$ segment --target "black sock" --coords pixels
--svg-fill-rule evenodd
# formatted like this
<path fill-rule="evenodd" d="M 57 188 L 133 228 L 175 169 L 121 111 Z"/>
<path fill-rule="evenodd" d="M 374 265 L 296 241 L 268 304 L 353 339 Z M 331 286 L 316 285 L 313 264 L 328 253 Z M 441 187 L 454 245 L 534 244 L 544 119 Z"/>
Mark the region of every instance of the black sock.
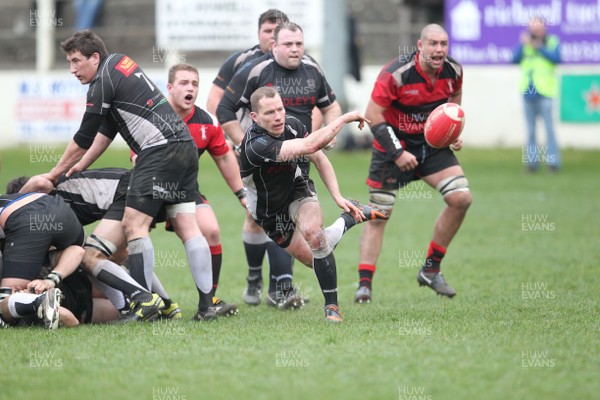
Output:
<path fill-rule="evenodd" d="M 152 296 L 149 292 L 144 292 L 139 288 L 123 280 L 109 272 L 104 270 L 102 270 L 97 274 L 96 278 L 100 281 L 122 292 L 127 296 L 132 297 L 143 293 L 146 295 L 137 298 L 141 300 L 146 301 L 151 300 Z"/>
<path fill-rule="evenodd" d="M 27 316 L 36 315 L 39 307 L 45 298 L 43 294 L 37 297 L 30 303 L 16 302 L 14 303 L 15 309 L 18 315 L 23 316 Z"/>
<path fill-rule="evenodd" d="M 363 286 L 367 287 L 371 290 L 373 277 L 376 269 L 375 265 L 365 264 L 359 264 L 358 270 L 359 274 L 359 286 Z"/>
<path fill-rule="evenodd" d="M 333 304 L 337 306 L 337 286 L 336 263 L 333 253 L 331 253 L 324 258 L 319 259 L 317 258 L 313 258 L 313 267 L 325 299 L 325 305 Z"/>
<path fill-rule="evenodd" d="M 351 228 L 357 224 L 357 222 L 353 216 L 349 213 L 347 212 L 345 212 L 341 214 L 341 218 L 343 218 L 345 224 L 344 233 Z"/>
<path fill-rule="evenodd" d="M 171 306 L 172 302 L 173 303 L 171 299 L 163 298 L 162 299 L 164 304 L 164 308 L 167 309 Z"/>
<path fill-rule="evenodd" d="M 210 246 L 211 254 L 212 271 L 213 281 L 213 285 L 211 295 L 215 296 L 219 281 L 222 264 L 222 258 L 221 245 L 216 246 Z"/>
<path fill-rule="evenodd" d="M 266 250 L 266 243 L 256 244 L 250 244 L 244 241 L 244 246 L 248 265 L 249 269 L 248 279 L 251 281 L 262 280 L 262 264 Z"/>
<path fill-rule="evenodd" d="M 441 268 L 441 262 L 446 253 L 446 249 L 436 244 L 435 242 L 431 241 L 428 250 L 428 254 L 425 263 L 423 267 L 423 272 L 428 273 L 439 273 Z"/>
<path fill-rule="evenodd" d="M 266 250 L 268 254 L 270 274 L 269 285 L 269 293 L 286 288 L 285 293 L 291 289 L 291 284 L 293 276 L 293 264 L 294 260 L 292 256 L 274 242 L 271 241 L 266 243 Z"/>
<path fill-rule="evenodd" d="M 212 296 L 210 292 L 209 293 L 205 293 L 201 291 L 201 290 L 197 288 L 199 295 L 198 311 L 203 311 L 203 312 L 207 310 L 209 306 L 212 306 Z"/>

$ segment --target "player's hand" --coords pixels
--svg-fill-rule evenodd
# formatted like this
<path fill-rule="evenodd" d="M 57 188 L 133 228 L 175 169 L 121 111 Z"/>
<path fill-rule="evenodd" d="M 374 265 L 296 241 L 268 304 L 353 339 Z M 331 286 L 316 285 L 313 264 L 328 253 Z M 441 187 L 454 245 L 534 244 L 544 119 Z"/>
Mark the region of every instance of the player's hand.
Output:
<path fill-rule="evenodd" d="M 353 111 L 346 114 L 347 118 L 347 122 L 355 122 L 353 121 L 359 122 L 358 128 L 361 130 L 364 128 L 365 123 L 370 124 L 370 120 L 367 119 L 361 114 L 357 111 Z"/>
<path fill-rule="evenodd" d="M 356 221 L 361 222 L 365 220 L 366 219 L 364 215 L 353 203 L 346 199 L 342 198 L 338 200 L 336 198 L 336 202 L 340 208 L 342 208 L 345 212 L 349 212 L 352 214 Z"/>
<path fill-rule="evenodd" d="M 395 161 L 396 164 L 399 168 L 403 172 L 412 170 L 418 166 L 418 162 L 415 156 L 411 153 L 405 150 L 401 154 Z"/>
<path fill-rule="evenodd" d="M 86 169 L 82 167 L 80 163 L 77 163 L 67 171 L 66 176 L 68 178 L 72 176 L 73 174 L 84 171 Z"/>
<path fill-rule="evenodd" d="M 459 138 L 456 140 L 449 146 L 452 151 L 460 151 L 462 148 L 463 143 L 462 139 Z"/>
<path fill-rule="evenodd" d="M 46 179 L 49 181 L 54 185 L 55 185 L 58 178 L 49 173 L 44 173 L 46 174 L 41 174 L 38 176 L 44 179 Z"/>
<path fill-rule="evenodd" d="M 244 197 L 243 198 L 239 200 L 241 205 L 244 209 L 247 209 L 247 199 L 248 198 Z"/>
<path fill-rule="evenodd" d="M 48 279 L 37 279 L 32 281 L 27 284 L 27 288 L 30 293 L 33 293 L 40 294 L 51 289 L 55 287 L 55 286 L 54 282 Z"/>

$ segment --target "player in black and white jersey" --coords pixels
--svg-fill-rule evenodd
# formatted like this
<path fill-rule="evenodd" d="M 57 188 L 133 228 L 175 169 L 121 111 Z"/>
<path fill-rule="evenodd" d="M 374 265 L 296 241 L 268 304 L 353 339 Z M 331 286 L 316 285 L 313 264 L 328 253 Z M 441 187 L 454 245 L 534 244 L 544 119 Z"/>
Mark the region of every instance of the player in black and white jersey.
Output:
<path fill-rule="evenodd" d="M 68 145 L 60 161 L 46 176 L 54 183 L 62 173 L 72 174 L 84 170 L 104 152 L 118 132 L 138 156 L 129 184 L 123 221 L 128 242 L 129 266 L 133 277 L 143 277 L 139 283 L 151 290 L 151 280 L 154 269 L 154 250 L 149 234 L 149 227 L 160 209 L 165 206 L 177 234 L 184 244 L 192 275 L 199 293 L 198 316 L 205 312 L 211 304 L 212 277 L 209 248 L 196 223 L 194 196 L 197 183 L 197 149 L 185 124 L 168 103 L 164 95 L 131 58 L 122 54 L 109 54 L 101 38 L 89 30 L 77 32 L 60 45 L 65 53 L 71 72 L 82 84 L 89 84 L 86 107 L 80 128 Z M 138 316 L 143 319 L 158 315 L 164 304 L 158 295 L 148 296 L 140 295 L 133 306 L 139 309 Z M 110 260 L 100 260 L 97 267 L 101 269 Z"/>
<path fill-rule="evenodd" d="M 55 288 L 63 279 L 73 273 L 81 263 L 84 253 L 83 245 L 85 237 L 83 229 L 73 212 L 60 197 L 49 196 L 42 193 L 19 193 L 0 195 L 0 236 L 4 241 L 0 286 L 27 289 L 30 293 L 19 301 L 28 305 L 20 307 L 13 303 L 9 307 L 10 315 L 16 319 L 36 314 L 41 318 L 48 329 L 55 329 L 58 324 L 58 304 L 60 300 L 60 291 Z M 62 251 L 53 269 L 38 280 L 44 262 L 51 247 Z"/>
<path fill-rule="evenodd" d="M 237 145 L 245 133 L 235 115 L 239 109 L 250 109 L 250 96 L 258 88 L 264 86 L 272 86 L 277 88 L 281 97 L 287 113 L 299 119 L 308 129 L 309 134 L 312 129 L 312 111 L 316 107 L 322 111 L 325 125 L 342 115 L 340 106 L 320 67 L 313 58 L 304 53 L 304 38 L 302 28 L 295 23 L 290 22 L 279 25 L 275 29 L 274 44 L 271 52 L 243 66 L 228 84 L 226 92 L 217 109 L 217 116 L 225 131 Z"/>
<path fill-rule="evenodd" d="M 236 142 L 243 136 L 243 127 L 234 117 L 239 110 L 249 109 L 249 99 L 254 90 L 263 86 L 277 87 L 288 114 L 297 117 L 311 132 L 313 124 L 313 111 L 316 107 L 321 111 L 326 125 L 341 115 L 341 109 L 319 65 L 310 57 L 304 54 L 304 42 L 302 28 L 294 23 L 288 22 L 276 27 L 272 52 L 244 65 L 234 77 L 227 87 L 227 92 L 219 104 L 217 115 L 225 132 Z M 335 176 L 335 172 L 326 156 L 318 159 L 320 163 L 317 167 L 320 171 L 327 171 Z M 292 267 L 284 265 L 285 269 L 280 272 L 280 276 L 288 276 L 291 285 Z M 308 176 L 309 162 L 306 160 L 299 162 L 303 171 Z M 254 272 L 250 270 L 249 287 Z"/>
<path fill-rule="evenodd" d="M 272 240 L 306 265 L 314 269 L 325 299 L 325 315 L 329 322 L 342 322 L 342 317 L 338 310 L 336 268 L 333 250 L 346 230 L 365 219 L 388 218 L 378 211 L 345 199 L 341 196 L 335 175 L 322 173 L 321 177 L 336 204 L 345 211 L 332 225 L 324 230 L 322 212 L 316 196 L 307 177 L 301 170 L 298 160 L 306 156 L 312 163 L 325 156 L 320 150 L 348 123 L 358 121 L 360 129 L 368 121 L 357 112 L 346 113 L 333 121 L 327 127 L 316 131 L 311 135 L 307 135 L 307 128 L 297 118 L 288 117 L 281 98 L 276 89 L 268 86 L 255 90 L 250 99 L 252 109 L 251 116 L 254 123 L 247 131 L 242 142 L 240 159 L 242 178 L 247 188 L 247 207 L 255 220 L 265 231 Z"/>
<path fill-rule="evenodd" d="M 8 183 L 6 192 L 10 194 L 20 192 L 24 193 L 37 191 L 61 196 L 74 212 L 82 225 L 87 225 L 102 219 L 108 210 L 113 207 L 111 214 L 119 210 L 114 210 L 115 198 L 125 198 L 130 175 L 130 170 L 122 168 L 101 168 L 92 169 L 73 174 L 68 178 L 64 173 L 54 183 L 40 176 L 17 178 Z M 120 209 L 121 217 L 124 210 L 124 201 Z"/>
<path fill-rule="evenodd" d="M 295 261 L 289 255 L 267 237 L 262 229 L 255 222 L 247 212 L 242 231 L 242 238 L 248 266 L 247 287 L 244 292 L 243 297 L 245 303 L 251 305 L 260 305 L 262 288 L 262 265 L 265 254 L 268 254 L 269 274 L 269 291 L 271 295 L 267 297 L 267 304 L 285 309 L 292 303 L 281 301 L 281 296 L 277 297 L 277 288 L 291 285 L 293 262 Z M 289 21 L 287 15 L 278 9 L 269 9 L 260 15 L 258 21 L 258 37 L 259 43 L 252 48 L 232 54 L 221 67 L 211 86 L 207 100 L 207 110 L 214 115 L 228 85 L 235 74 L 246 64 L 270 52 L 274 42 L 274 32 L 277 26 Z M 252 123 L 248 109 L 240 109 L 235 115 L 245 131 Z M 241 137 L 235 138 L 229 138 L 238 156 Z"/>

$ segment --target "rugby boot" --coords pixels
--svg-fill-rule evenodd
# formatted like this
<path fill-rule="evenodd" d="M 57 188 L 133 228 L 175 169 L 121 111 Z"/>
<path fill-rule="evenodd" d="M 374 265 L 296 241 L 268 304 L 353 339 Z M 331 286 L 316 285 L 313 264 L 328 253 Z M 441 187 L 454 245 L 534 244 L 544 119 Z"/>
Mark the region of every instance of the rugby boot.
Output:
<path fill-rule="evenodd" d="M 251 305 L 259 305 L 261 301 L 262 285 L 262 279 L 256 279 L 252 280 L 249 278 L 247 278 L 248 285 L 243 294 L 243 299 L 246 304 Z"/>
<path fill-rule="evenodd" d="M 60 316 L 60 306 L 63 296 L 59 288 L 52 288 L 41 295 L 44 296 L 40 305 L 38 308 L 37 313 L 38 318 L 43 322 L 45 329 L 53 330 L 58 328 Z"/>
<path fill-rule="evenodd" d="M 447 285 L 443 276 L 441 272 L 435 273 L 428 273 L 421 269 L 417 277 L 417 280 L 420 286 L 428 286 L 433 290 L 439 295 L 446 296 L 450 298 L 454 297 L 456 293 L 455 289 Z"/>
<path fill-rule="evenodd" d="M 374 206 L 364 205 L 360 204 L 357 200 L 353 199 L 348 199 L 351 203 L 361 211 L 367 220 L 388 220 L 389 216 L 386 213 Z"/>
<path fill-rule="evenodd" d="M 212 301 L 213 305 L 208 308 L 213 310 L 217 316 L 231 316 L 237 314 L 238 310 L 236 304 L 229 304 L 225 302 L 221 299 L 219 297 L 213 296 Z"/>
<path fill-rule="evenodd" d="M 266 303 L 268 306 L 275 307 L 282 310 L 292 310 L 302 308 L 304 305 L 304 301 L 303 296 L 297 293 L 295 289 L 292 289 L 286 292 L 279 290 L 269 293 L 266 299 Z"/>
<path fill-rule="evenodd" d="M 165 308 L 161 310 L 161 318 L 168 319 L 182 319 L 182 313 L 180 308 L 176 302 L 172 302 L 170 306 Z"/>
<path fill-rule="evenodd" d="M 337 305 L 331 304 L 325 306 L 325 311 L 326 319 L 328 322 L 335 323 L 339 323 L 343 322 L 342 316 Z"/>
<path fill-rule="evenodd" d="M 209 307 L 206 311 L 202 311 L 198 310 L 196 314 L 192 317 L 192 321 L 212 321 L 216 319 L 217 315 L 213 307 Z"/>
<path fill-rule="evenodd" d="M 363 303 L 370 303 L 371 301 L 371 290 L 369 287 L 365 286 L 360 286 L 357 290 L 355 294 L 354 301 L 356 303 L 362 304 Z"/>

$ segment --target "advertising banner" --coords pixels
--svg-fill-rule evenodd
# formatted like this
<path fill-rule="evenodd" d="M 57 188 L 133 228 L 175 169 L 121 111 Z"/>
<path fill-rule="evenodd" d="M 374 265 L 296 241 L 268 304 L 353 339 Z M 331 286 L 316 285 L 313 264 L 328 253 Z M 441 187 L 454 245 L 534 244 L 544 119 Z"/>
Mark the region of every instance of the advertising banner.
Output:
<path fill-rule="evenodd" d="M 600 122 L 600 75 L 568 75 L 566 74 L 562 76 L 561 87 L 561 96 L 560 117 L 563 122 Z"/>
<path fill-rule="evenodd" d="M 519 43 L 520 34 L 527 29 L 528 22 L 531 17 L 541 17 L 546 23 L 549 33 L 557 35 L 560 39 L 560 51 L 563 64 L 583 64 L 600 63 L 600 1 L 594 0 L 445 0 L 445 22 L 450 41 L 450 55 L 463 64 L 502 64 L 511 63 L 513 51 Z"/>

